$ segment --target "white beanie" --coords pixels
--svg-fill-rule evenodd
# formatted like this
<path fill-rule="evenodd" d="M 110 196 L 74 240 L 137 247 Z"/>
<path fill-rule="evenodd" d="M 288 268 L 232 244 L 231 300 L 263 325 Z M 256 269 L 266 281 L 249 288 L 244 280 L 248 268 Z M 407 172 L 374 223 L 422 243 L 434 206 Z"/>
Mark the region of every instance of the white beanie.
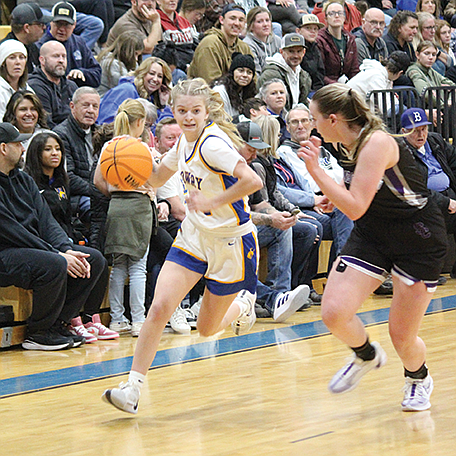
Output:
<path fill-rule="evenodd" d="M 27 50 L 23 43 L 19 42 L 21 41 L 10 39 L 12 40 L 7 40 L 0 44 L 0 67 L 4 63 L 8 56 L 15 53 L 19 52 L 23 54 L 27 57 Z"/>

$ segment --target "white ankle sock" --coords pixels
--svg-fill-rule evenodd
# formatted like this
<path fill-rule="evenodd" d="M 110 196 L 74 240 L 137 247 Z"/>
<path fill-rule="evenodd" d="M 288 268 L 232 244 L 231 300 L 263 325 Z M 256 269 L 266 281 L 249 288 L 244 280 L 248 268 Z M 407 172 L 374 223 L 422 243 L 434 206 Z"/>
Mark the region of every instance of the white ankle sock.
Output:
<path fill-rule="evenodd" d="M 143 385 L 145 380 L 145 375 L 135 371 L 130 371 L 128 380 L 136 385 L 140 388 L 142 388 Z"/>

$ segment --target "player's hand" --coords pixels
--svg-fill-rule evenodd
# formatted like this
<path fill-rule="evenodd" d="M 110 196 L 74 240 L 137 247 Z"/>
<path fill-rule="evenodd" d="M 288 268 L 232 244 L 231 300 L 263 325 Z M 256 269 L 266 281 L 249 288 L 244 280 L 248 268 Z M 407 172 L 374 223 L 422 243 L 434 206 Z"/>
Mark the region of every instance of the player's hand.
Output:
<path fill-rule="evenodd" d="M 297 155 L 305 161 L 307 169 L 311 172 L 311 170 L 319 167 L 319 159 L 320 155 L 321 139 L 313 136 L 308 141 L 304 141 L 300 143 L 302 147 L 298 151 Z"/>
<path fill-rule="evenodd" d="M 451 215 L 452 214 L 456 213 L 456 201 L 452 199 L 450 199 L 450 202 L 448 207 L 448 211 Z"/>
<path fill-rule="evenodd" d="M 205 213 L 209 212 L 214 209 L 212 202 L 207 198 L 201 192 L 197 190 L 191 190 L 187 199 L 187 205 L 190 211 L 199 211 Z"/>
<path fill-rule="evenodd" d="M 292 215 L 288 212 L 284 211 L 285 212 L 276 212 L 269 214 L 271 218 L 272 223 L 271 224 L 272 227 L 283 230 L 286 230 L 290 228 L 295 225 L 297 221 L 297 217 Z"/>
<path fill-rule="evenodd" d="M 78 277 L 83 278 L 90 278 L 90 263 L 86 260 L 90 255 L 79 251 L 67 250 L 65 253 L 61 252 L 59 253 L 66 259 L 67 263 L 67 272 L 71 277 L 76 278 Z"/>
<path fill-rule="evenodd" d="M 67 79 L 80 79 L 85 82 L 85 77 L 82 71 L 77 69 L 72 69 L 67 76 Z"/>

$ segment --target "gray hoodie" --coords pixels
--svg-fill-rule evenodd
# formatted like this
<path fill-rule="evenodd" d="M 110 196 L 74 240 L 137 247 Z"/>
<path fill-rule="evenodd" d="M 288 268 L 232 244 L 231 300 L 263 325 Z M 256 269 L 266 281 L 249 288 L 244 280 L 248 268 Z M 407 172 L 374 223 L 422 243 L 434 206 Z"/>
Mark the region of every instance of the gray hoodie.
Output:
<path fill-rule="evenodd" d="M 281 41 L 279 37 L 274 34 L 270 35 L 266 43 L 260 40 L 251 33 L 249 31 L 243 41 L 250 46 L 251 51 L 253 55 L 255 63 L 255 67 L 257 75 L 261 75 L 260 74 L 266 64 L 266 58 L 271 57 L 278 52 L 281 46 Z"/>

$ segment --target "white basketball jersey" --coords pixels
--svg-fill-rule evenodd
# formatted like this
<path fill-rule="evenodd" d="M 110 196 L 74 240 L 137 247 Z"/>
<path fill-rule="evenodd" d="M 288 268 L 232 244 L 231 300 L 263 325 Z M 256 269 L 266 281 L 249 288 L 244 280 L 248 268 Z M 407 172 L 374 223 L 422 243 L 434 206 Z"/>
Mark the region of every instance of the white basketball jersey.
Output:
<path fill-rule="evenodd" d="M 192 190 L 200 190 L 206 198 L 211 198 L 219 194 L 237 182 L 237 178 L 233 177 L 234 169 L 240 160 L 245 161 L 234 147 L 230 139 L 215 123 L 211 122 L 206 126 L 198 139 L 195 143 L 188 143 L 183 133 L 173 149 L 167 153 L 163 159 L 163 163 L 170 169 L 178 172 L 184 188 L 184 197 Z M 240 200 L 220 207 L 209 213 L 196 212 L 187 210 L 187 216 L 192 223 L 200 229 L 208 231 L 218 231 L 222 233 L 243 233 L 250 223 L 250 215 L 247 196 Z"/>

